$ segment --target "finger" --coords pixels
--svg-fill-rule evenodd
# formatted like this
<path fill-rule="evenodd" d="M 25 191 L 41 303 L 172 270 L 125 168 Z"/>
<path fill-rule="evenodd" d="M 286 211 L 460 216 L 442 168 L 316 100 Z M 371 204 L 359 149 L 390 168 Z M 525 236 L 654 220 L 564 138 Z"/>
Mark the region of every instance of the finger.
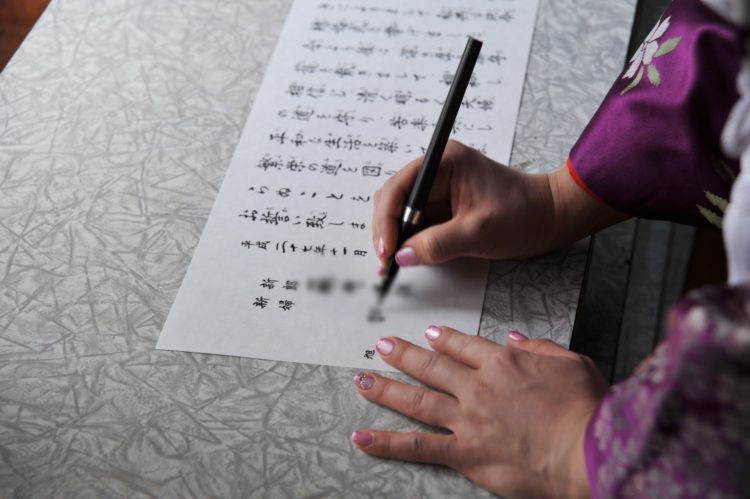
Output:
<path fill-rule="evenodd" d="M 502 348 L 500 345 L 487 339 L 474 335 L 467 335 L 448 327 L 442 326 L 429 326 L 425 332 L 425 336 L 429 342 L 430 346 L 437 351 L 449 356 L 459 362 L 470 367 L 478 369 L 487 357 L 493 348 Z"/>
<path fill-rule="evenodd" d="M 412 161 L 395 174 L 375 193 L 372 223 L 372 233 L 373 243 L 376 253 L 383 253 L 382 262 L 393 253 L 397 242 L 398 226 L 405 201 L 412 187 L 424 157 L 420 157 Z M 456 164 L 480 153 L 455 140 L 448 140 L 441 162 L 441 166 L 438 171 L 431 190 L 430 200 L 437 198 L 442 200 L 451 189 L 452 172 Z M 428 199 L 429 216 L 425 213 L 425 219 L 436 220 L 444 220 L 450 217 L 449 203 L 442 202 L 436 211 Z M 436 214 L 443 215 L 436 218 Z"/>
<path fill-rule="evenodd" d="M 385 362 L 430 386 L 449 394 L 456 394 L 468 381 L 468 368 L 449 357 L 440 353 L 427 350 L 401 339 L 393 337 L 379 339 L 375 347 Z"/>
<path fill-rule="evenodd" d="M 408 433 L 371 430 L 360 430 L 353 433 L 351 439 L 354 444 L 370 456 L 407 461 L 437 464 L 448 466 L 453 462 L 453 454 L 456 444 L 456 439 L 454 435 L 448 435 L 424 432 L 414 432 Z"/>
<path fill-rule="evenodd" d="M 354 376 L 354 383 L 359 394 L 370 401 L 394 410 L 400 413 L 433 426 L 448 427 L 452 421 L 455 421 L 458 410 L 458 401 L 449 395 L 424 387 L 411 385 L 386 378 L 372 373 L 361 372 Z"/>
<path fill-rule="evenodd" d="M 403 267 L 418 265 L 430 265 L 443 263 L 464 256 L 471 256 L 474 246 L 471 242 L 476 241 L 474 229 L 468 218 L 459 216 L 440 224 L 431 226 L 417 233 L 406 241 L 396 255 L 396 261 Z"/>
<path fill-rule="evenodd" d="M 517 332 L 512 332 L 508 336 L 509 340 L 506 346 L 514 348 L 536 354 L 550 356 L 563 357 L 575 359 L 579 358 L 579 355 L 566 349 L 552 341 L 545 339 L 520 339 Z"/>
<path fill-rule="evenodd" d="M 376 250 L 382 261 L 391 255 L 396 247 L 398 234 L 398 226 L 405 202 L 422 162 L 422 157 L 409 163 L 386 181 L 376 194 L 374 201 L 372 222 L 373 236 L 373 242 Z M 382 238 L 382 246 L 380 241 Z"/>

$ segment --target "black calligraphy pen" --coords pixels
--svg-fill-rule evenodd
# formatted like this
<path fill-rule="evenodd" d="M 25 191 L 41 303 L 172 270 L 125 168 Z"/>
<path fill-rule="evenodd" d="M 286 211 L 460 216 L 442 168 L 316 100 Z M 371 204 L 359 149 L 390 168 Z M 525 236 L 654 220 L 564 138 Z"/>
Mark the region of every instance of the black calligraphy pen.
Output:
<path fill-rule="evenodd" d="M 429 197 L 430 191 L 439 166 L 459 109 L 483 43 L 470 36 L 458 67 L 423 161 L 411 190 L 402 214 L 397 243 L 395 250 L 389 261 L 379 292 L 379 304 L 383 301 L 394 280 L 399 268 L 398 264 L 395 260 L 395 252 L 414 234 L 419 231 L 423 210 Z"/>

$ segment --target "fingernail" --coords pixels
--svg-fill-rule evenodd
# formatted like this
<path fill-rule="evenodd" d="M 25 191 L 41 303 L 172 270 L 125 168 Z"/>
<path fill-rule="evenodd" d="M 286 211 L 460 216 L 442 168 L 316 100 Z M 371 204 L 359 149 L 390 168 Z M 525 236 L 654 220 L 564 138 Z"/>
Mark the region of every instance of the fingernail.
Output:
<path fill-rule="evenodd" d="M 427 339 L 433 341 L 438 339 L 442 332 L 440 328 L 436 326 L 429 326 L 425 331 L 424 333 Z"/>
<path fill-rule="evenodd" d="M 381 338 L 376 344 L 376 350 L 381 354 L 386 356 L 392 353 L 395 347 L 395 343 L 391 340 L 387 338 Z"/>
<path fill-rule="evenodd" d="M 515 341 L 522 341 L 530 339 L 525 335 L 518 331 L 514 330 L 510 330 L 508 336 L 511 339 Z"/>
<path fill-rule="evenodd" d="M 372 388 L 375 382 L 374 377 L 364 372 L 361 372 L 354 376 L 354 384 L 362 390 L 368 390 Z"/>
<path fill-rule="evenodd" d="M 379 257 L 383 257 L 385 253 L 384 242 L 384 241 L 382 237 L 380 237 L 378 243 L 377 253 Z"/>
<path fill-rule="evenodd" d="M 355 444 L 359 446 L 366 446 L 370 445 L 373 441 L 373 437 L 371 433 L 364 431 L 354 431 L 351 436 L 351 441 Z"/>
<path fill-rule="evenodd" d="M 399 250 L 395 255 L 395 259 L 399 266 L 404 267 L 413 266 L 419 264 L 417 257 L 413 249 L 409 247 L 407 247 Z"/>

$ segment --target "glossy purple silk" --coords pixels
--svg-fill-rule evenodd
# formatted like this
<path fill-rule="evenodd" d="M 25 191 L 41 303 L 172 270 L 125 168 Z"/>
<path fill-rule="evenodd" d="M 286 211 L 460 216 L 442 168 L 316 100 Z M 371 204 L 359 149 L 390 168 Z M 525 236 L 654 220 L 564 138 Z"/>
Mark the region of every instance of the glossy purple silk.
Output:
<path fill-rule="evenodd" d="M 569 166 L 574 177 L 587 190 L 615 209 L 636 216 L 665 219 L 700 225 L 719 225 L 723 212 L 722 200 L 726 200 L 739 168 L 737 161 L 726 158 L 721 150 L 720 135 L 730 110 L 739 97 L 735 82 L 745 50 L 745 32 L 727 22 L 698 0 L 675 0 L 646 39 L 615 83 L 597 112 L 570 153 Z"/>

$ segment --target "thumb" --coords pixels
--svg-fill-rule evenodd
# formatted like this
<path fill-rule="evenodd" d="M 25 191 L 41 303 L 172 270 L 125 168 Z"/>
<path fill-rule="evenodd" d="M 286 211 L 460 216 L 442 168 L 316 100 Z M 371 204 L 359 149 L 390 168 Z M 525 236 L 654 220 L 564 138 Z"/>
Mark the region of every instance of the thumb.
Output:
<path fill-rule="evenodd" d="M 460 257 L 469 255 L 468 251 L 471 246 L 469 232 L 459 219 L 454 218 L 444 223 L 428 227 L 414 235 L 405 242 L 395 256 L 397 263 L 402 267 L 418 265 L 426 265 L 439 264 Z"/>
<path fill-rule="evenodd" d="M 578 358 L 579 355 L 564 348 L 552 341 L 545 339 L 522 339 L 520 333 L 512 332 L 508 337 L 507 346 L 513 348 L 540 355 L 573 358 Z"/>

